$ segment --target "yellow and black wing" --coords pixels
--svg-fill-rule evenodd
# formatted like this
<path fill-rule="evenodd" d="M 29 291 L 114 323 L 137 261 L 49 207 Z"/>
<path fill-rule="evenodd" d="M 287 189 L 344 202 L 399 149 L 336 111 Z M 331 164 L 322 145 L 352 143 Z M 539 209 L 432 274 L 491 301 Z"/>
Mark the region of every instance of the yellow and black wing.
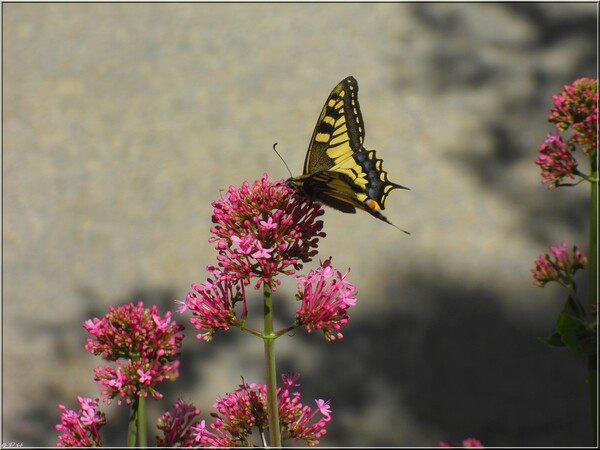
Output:
<path fill-rule="evenodd" d="M 303 176 L 288 179 L 288 184 L 295 188 L 297 192 L 309 198 L 320 202 L 346 213 L 355 213 L 357 207 L 394 226 L 380 211 L 384 209 L 389 193 L 393 190 L 406 188 L 389 180 L 383 168 L 383 161 L 378 159 L 374 150 L 364 148 L 364 124 L 358 101 L 358 83 L 351 75 L 339 83 L 332 91 L 323 108 L 314 130 L 305 160 Z"/>

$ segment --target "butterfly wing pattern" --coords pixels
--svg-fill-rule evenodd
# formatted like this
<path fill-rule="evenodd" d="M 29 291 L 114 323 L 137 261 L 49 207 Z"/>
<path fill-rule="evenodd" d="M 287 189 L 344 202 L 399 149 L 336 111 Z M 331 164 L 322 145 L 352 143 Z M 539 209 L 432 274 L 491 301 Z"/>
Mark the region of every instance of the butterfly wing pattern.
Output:
<path fill-rule="evenodd" d="M 377 157 L 374 150 L 363 147 L 365 133 L 363 120 L 358 101 L 358 85 L 356 79 L 350 76 L 339 83 L 330 94 L 322 110 L 311 139 L 304 165 L 303 175 L 291 178 L 286 182 L 300 194 L 312 200 L 318 201 L 346 213 L 355 213 L 357 208 L 365 211 L 377 218 L 394 226 L 380 211 L 384 209 L 389 193 L 396 189 L 409 189 L 389 180 L 383 168 L 383 161 Z"/>

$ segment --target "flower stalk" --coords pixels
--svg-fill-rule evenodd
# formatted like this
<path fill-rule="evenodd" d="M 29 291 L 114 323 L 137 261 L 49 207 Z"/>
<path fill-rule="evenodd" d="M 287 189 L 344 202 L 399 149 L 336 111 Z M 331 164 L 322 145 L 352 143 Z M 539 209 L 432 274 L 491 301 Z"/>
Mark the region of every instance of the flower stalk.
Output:
<path fill-rule="evenodd" d="M 553 104 L 548 121 L 555 125 L 556 133 L 549 133 L 545 142 L 539 149 L 540 154 L 536 161 L 541 169 L 542 181 L 550 189 L 563 186 L 574 186 L 584 181 L 591 183 L 589 245 L 587 259 L 574 245 L 572 256 L 568 254 L 566 243 L 561 247 L 551 247 L 554 259 L 547 255 L 540 257 L 536 262 L 536 267 L 532 271 L 538 285 L 542 286 L 549 281 L 556 281 L 569 290 L 569 297 L 558 319 L 553 335 L 543 341 L 551 345 L 566 346 L 579 353 L 585 355 L 588 373 L 587 379 L 593 444 L 597 445 L 597 277 L 598 194 L 597 190 L 598 176 L 597 158 L 598 104 L 598 81 L 590 78 L 580 78 L 569 85 L 565 85 L 562 92 L 552 96 Z M 588 278 L 587 309 L 577 300 L 573 273 L 589 263 Z M 578 168 L 578 162 L 575 156 L 578 149 L 590 160 L 590 174 L 582 173 Z M 563 181 L 566 179 L 576 180 L 574 183 Z M 572 135 L 567 139 L 566 130 Z"/>
<path fill-rule="evenodd" d="M 327 340 L 342 339 L 340 329 L 349 321 L 348 308 L 356 303 L 355 288 L 347 279 L 347 275 L 334 269 L 329 258 L 306 276 L 296 275 L 317 253 L 317 245 L 320 238 L 325 237 L 321 216 L 324 212 L 318 203 L 308 202 L 282 181 L 272 183 L 265 173 L 262 178 L 251 184 L 245 181 L 239 189 L 231 185 L 222 199 L 214 202 L 213 225 L 209 242 L 213 242 L 218 253 L 217 264 L 208 266 L 211 277 L 201 284 L 194 283 L 185 300 L 177 310 L 181 313 L 189 309 L 193 316 L 190 321 L 199 332 L 197 338 L 210 343 L 217 331 L 226 331 L 234 327 L 262 339 L 264 348 L 265 385 L 244 384 L 233 394 L 229 394 L 217 403 L 218 415 L 213 415 L 217 420 L 207 428 L 205 423 L 195 427 L 199 443 L 242 446 L 249 444 L 250 429 L 258 429 L 262 446 L 280 448 L 285 439 L 303 440 L 310 446 L 318 444 L 330 419 L 329 401 L 317 400 L 317 411 L 299 403 L 300 395 L 289 390 L 296 385 L 297 376 L 282 376 L 283 386 L 278 389 L 275 353 L 275 339 L 298 327 L 303 327 L 308 332 L 320 329 Z M 278 330 L 274 329 L 274 294 L 280 283 L 279 275 L 294 275 L 298 282 L 299 293 L 295 296 L 301 304 L 294 321 Z M 250 289 L 258 290 L 263 287 L 263 330 L 253 329 L 246 322 L 249 311 L 246 292 Z"/>
<path fill-rule="evenodd" d="M 598 263 L 597 259 L 598 213 L 598 191 L 597 180 L 591 183 L 591 205 L 589 245 L 589 254 L 588 259 L 589 263 L 588 280 L 588 312 L 597 311 L 597 304 L 598 298 L 597 283 Z M 588 384 L 590 415 L 592 428 L 593 444 L 597 445 L 597 429 L 598 425 L 597 406 L 597 353 L 587 356 Z M 598 180 L 598 170 L 597 166 L 596 155 L 594 154 L 591 159 L 592 171 L 592 178 Z M 597 315 L 589 314 L 592 321 L 597 321 Z"/>
<path fill-rule="evenodd" d="M 130 412 L 130 415 L 128 431 L 128 444 L 127 444 L 129 448 L 135 448 L 136 444 L 137 433 L 138 427 L 137 408 L 135 406 L 137 403 L 137 399 L 132 405 Z"/>
<path fill-rule="evenodd" d="M 149 394 L 152 398 L 159 399 L 164 396 L 154 387 L 165 380 L 174 381 L 178 376 L 179 360 L 183 326 L 173 321 L 171 312 L 167 312 L 163 318 L 160 314 L 156 305 L 146 309 L 141 301 L 135 305 L 132 303 L 115 308 L 111 304 L 109 313 L 102 318 L 93 318 L 85 322 L 83 326 L 90 335 L 86 342 L 85 348 L 92 353 L 114 363 L 114 364 L 94 368 L 95 379 L 98 384 L 105 403 L 110 404 L 115 397 L 119 405 L 126 404 L 130 406 L 127 442 L 129 447 L 147 447 L 146 398 Z"/>
<path fill-rule="evenodd" d="M 267 408 L 269 425 L 270 447 L 281 448 L 281 436 L 279 422 L 279 417 L 277 395 L 277 379 L 275 353 L 275 342 L 276 336 L 273 329 L 273 315 L 272 290 L 269 283 L 264 283 L 264 331 L 263 335 L 266 367 L 266 386 Z"/>
<path fill-rule="evenodd" d="M 147 447 L 147 438 L 146 415 L 146 404 L 144 395 L 140 395 L 131 405 L 131 410 L 128 433 L 128 447 L 132 448 L 139 447 Z"/>
<path fill-rule="evenodd" d="M 266 384 L 242 383 L 235 391 L 217 399 L 212 423 L 198 419 L 200 410 L 181 399 L 158 419 L 157 426 L 163 435 L 155 437 L 158 447 L 236 447 L 257 446 L 252 434 L 257 429 L 262 447 L 281 448 L 283 440 L 305 441 L 308 446 L 318 445 L 331 418 L 330 400 L 315 399 L 316 408 L 303 404 L 297 391 L 299 374 L 281 374 L 282 386 L 278 388 L 275 353 L 275 339 L 298 327 L 322 331 L 327 341 L 342 338 L 341 328 L 349 321 L 348 308 L 356 304 L 356 289 L 347 279 L 348 272 L 343 274 L 332 267 L 330 258 L 304 276 L 296 275 L 299 291 L 296 297 L 300 304 L 293 321 L 279 330 L 274 329 L 274 294 L 279 283 L 278 275 L 294 275 L 317 254 L 317 242 L 324 236 L 321 207 L 298 196 L 282 181 L 271 183 L 266 175 L 251 185 L 245 182 L 241 188 L 230 187 L 225 198 L 213 203 L 215 210 L 211 232 L 218 252 L 217 265 L 206 266 L 211 275 L 203 284 L 192 284 L 192 289 L 177 309 L 181 314 L 188 309 L 192 314 L 190 321 L 199 332 L 195 337 L 209 343 L 217 332 L 235 327 L 263 340 L 265 356 Z M 146 396 L 159 399 L 164 396 L 154 388 L 159 382 L 177 379 L 183 326 L 173 322 L 170 311 L 162 318 L 156 305 L 148 308 L 140 302 L 117 307 L 111 305 L 105 317 L 88 319 L 83 326 L 90 335 L 84 347 L 91 353 L 113 363 L 93 369 L 105 403 L 109 404 L 116 398 L 118 405 L 127 404 L 130 408 L 127 442 L 128 447 L 147 447 Z M 106 422 L 105 415 L 97 410 L 99 400 L 77 397 L 81 407 L 78 412 L 61 405 L 61 424 L 55 427 L 59 431 L 58 446 L 101 446 L 102 440 L 98 431 Z M 257 289 L 263 288 L 263 330 L 248 327 L 247 289 Z"/>

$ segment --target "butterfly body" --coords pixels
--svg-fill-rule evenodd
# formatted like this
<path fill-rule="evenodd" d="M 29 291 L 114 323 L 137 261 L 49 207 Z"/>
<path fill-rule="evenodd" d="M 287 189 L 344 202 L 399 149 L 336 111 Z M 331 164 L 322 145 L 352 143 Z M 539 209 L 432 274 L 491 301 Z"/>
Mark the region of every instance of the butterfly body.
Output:
<path fill-rule="evenodd" d="M 313 134 L 305 160 L 303 175 L 288 179 L 287 184 L 294 188 L 298 193 L 312 200 L 320 202 L 346 213 L 355 213 L 357 208 L 363 210 L 377 218 L 394 226 L 380 211 L 384 209 L 389 193 L 393 190 L 406 188 L 389 180 L 383 168 L 383 161 L 377 157 L 375 151 L 364 147 L 364 124 L 357 97 L 358 85 L 352 76 L 346 78 L 333 89 L 323 108 Z"/>

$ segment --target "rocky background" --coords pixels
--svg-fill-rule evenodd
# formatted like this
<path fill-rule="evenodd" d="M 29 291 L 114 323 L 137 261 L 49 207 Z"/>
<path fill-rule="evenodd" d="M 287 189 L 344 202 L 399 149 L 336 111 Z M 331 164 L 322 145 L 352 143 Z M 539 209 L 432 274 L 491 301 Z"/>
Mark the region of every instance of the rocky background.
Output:
<path fill-rule="evenodd" d="M 589 189 L 585 186 L 549 191 L 541 185 L 536 150 L 553 127 L 546 122 L 551 96 L 580 76 L 596 77 L 597 3 L 367 4 L 11 4 L 3 4 L 3 194 L 2 441 L 41 446 L 55 445 L 58 402 L 75 408 L 77 395 L 98 396 L 91 369 L 103 362 L 82 350 L 86 335 L 81 325 L 88 318 L 105 314 L 109 305 L 141 300 L 174 311 L 173 299 L 183 299 L 192 284 L 206 279 L 205 266 L 216 259 L 210 243 L 211 204 L 228 186 L 258 179 L 265 171 L 273 181 L 290 176 L 271 148 L 274 142 L 296 176 L 300 172 L 314 124 L 330 90 L 348 74 L 358 78 L 367 145 L 377 149 L 392 180 L 412 189 L 391 194 L 385 215 L 411 237 L 361 212 L 353 216 L 327 209 L 319 258 L 331 257 L 341 271 L 349 267 L 360 298 L 341 341 L 328 343 L 317 333 L 307 336 L 302 330 L 278 341 L 279 369 L 300 372 L 304 402 L 331 397 L 333 416 L 323 446 L 435 446 L 440 441 L 476 437 L 488 446 L 573 446 L 590 444 L 584 361 L 566 350 L 547 348 L 535 338 L 549 334 L 565 296 L 557 286 L 535 287 L 529 271 L 538 255 L 564 240 L 586 249 Z M 187 325 L 180 380 L 158 388 L 166 398 L 150 404 L 152 421 L 181 395 L 208 414 L 217 395 L 232 391 L 241 380 L 263 382 L 262 342 L 236 330 L 218 334 L 211 344 L 198 342 L 186 317 L 174 314 Z M 123 445 L 127 412 L 114 405 L 104 408 L 109 418 L 107 444 Z M 284 280 L 276 300 L 289 304 L 295 292 L 295 280 Z M 281 310 L 281 324 L 290 319 L 292 307 Z"/>

